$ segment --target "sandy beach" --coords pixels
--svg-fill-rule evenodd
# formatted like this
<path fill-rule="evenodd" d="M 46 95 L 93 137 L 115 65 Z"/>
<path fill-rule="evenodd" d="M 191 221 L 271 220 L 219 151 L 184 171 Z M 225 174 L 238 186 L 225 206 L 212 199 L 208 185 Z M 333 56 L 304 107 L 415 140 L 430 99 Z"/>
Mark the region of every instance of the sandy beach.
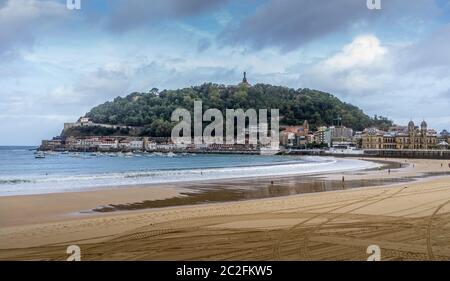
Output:
<path fill-rule="evenodd" d="M 309 193 L 298 194 L 297 190 L 303 182 L 294 177 L 282 177 L 267 179 L 242 179 L 234 181 L 224 181 L 222 188 L 210 193 L 207 198 L 188 199 L 193 186 L 210 186 L 218 183 L 191 183 L 146 187 L 132 187 L 86 192 L 0 197 L 0 260 L 67 260 L 66 248 L 71 245 L 79 245 L 83 260 L 366 260 L 368 256 L 366 252 L 368 245 L 378 245 L 381 249 L 382 260 L 450 260 L 450 174 L 449 161 L 389 159 L 393 163 L 389 173 L 387 169 L 338 173 L 316 176 L 313 184 L 308 185 Z M 251 186 L 264 190 L 266 194 L 244 193 L 221 193 L 225 189 L 234 187 L 241 191 L 241 186 Z M 367 187 L 356 188 L 355 183 L 372 183 Z M 232 200 L 236 194 L 240 196 L 238 202 L 220 202 Z M 147 205 L 139 202 L 158 202 L 157 206 Z M 185 203 L 180 206 L 171 206 L 181 200 Z M 378 187 L 375 180 L 384 183 Z M 93 208 L 104 212 L 92 212 Z M 276 193 L 274 189 L 286 191 Z"/>

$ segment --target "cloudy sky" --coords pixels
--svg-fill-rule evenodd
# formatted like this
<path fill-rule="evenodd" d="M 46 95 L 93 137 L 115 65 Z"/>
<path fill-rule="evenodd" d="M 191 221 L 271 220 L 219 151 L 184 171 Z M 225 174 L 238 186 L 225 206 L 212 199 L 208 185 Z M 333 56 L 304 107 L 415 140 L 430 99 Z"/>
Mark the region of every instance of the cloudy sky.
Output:
<path fill-rule="evenodd" d="M 424 117 L 432 128 L 450 130 L 450 0 L 381 0 L 382 10 L 368 10 L 365 0 L 100 0 L 81 0 L 81 10 L 66 9 L 66 0 L 0 0 L 0 145 L 36 145 L 43 139 L 59 134 L 64 122 L 72 122 L 99 103 L 136 91 L 147 91 L 152 88 L 173 89 L 209 82 L 236 84 L 241 78 L 243 71 L 247 71 L 251 83 L 267 83 L 297 88 L 312 88 L 330 92 L 345 101 L 360 106 L 366 113 L 386 116 L 403 125 L 412 118 L 419 123 Z"/>

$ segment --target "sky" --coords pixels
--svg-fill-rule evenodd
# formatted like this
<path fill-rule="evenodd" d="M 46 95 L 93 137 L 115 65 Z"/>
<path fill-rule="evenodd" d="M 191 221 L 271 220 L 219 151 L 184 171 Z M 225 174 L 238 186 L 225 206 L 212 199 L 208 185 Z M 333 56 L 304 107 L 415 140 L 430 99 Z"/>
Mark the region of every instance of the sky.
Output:
<path fill-rule="evenodd" d="M 229 85 L 239 83 L 245 70 L 250 84 L 265 83 L 296 88 L 309 88 L 329 92 L 346 102 L 356 105 L 368 114 L 386 116 L 402 126 L 412 119 L 417 123 L 425 119 L 430 127 L 439 130 L 450 129 L 450 0 L 381 0 L 381 9 L 367 9 L 366 0 L 117 0 L 81 0 L 81 10 L 69 10 L 65 0 L 0 0 L 0 145 L 35 145 L 60 133 L 65 122 L 74 122 L 96 105 L 133 92 L 148 92 L 151 88 L 174 89 L 210 82 Z"/>

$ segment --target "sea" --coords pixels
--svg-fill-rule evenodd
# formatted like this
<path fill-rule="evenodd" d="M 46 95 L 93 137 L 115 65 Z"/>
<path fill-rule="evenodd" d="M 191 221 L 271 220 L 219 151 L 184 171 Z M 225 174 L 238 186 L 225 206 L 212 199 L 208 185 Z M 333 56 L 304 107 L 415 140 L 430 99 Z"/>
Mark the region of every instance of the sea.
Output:
<path fill-rule="evenodd" d="M 376 163 L 344 158 L 264 155 L 208 154 L 139 153 L 46 153 L 44 158 L 36 158 L 36 147 L 0 146 L 0 196 L 26 195 L 97 190 L 108 188 L 117 188 L 134 185 L 147 185 L 150 189 L 152 184 L 173 183 L 187 181 L 219 180 L 236 178 L 293 175 L 303 175 L 327 173 L 339 171 L 353 171 L 378 167 Z"/>

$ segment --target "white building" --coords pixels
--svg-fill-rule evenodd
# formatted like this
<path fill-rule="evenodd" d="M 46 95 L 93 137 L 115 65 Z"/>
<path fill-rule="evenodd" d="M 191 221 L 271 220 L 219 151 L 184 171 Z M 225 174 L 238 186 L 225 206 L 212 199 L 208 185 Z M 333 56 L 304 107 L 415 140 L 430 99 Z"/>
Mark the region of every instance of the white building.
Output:
<path fill-rule="evenodd" d="M 83 148 L 87 148 L 98 147 L 101 143 L 100 139 L 96 137 L 94 138 L 88 138 L 78 139 L 76 145 Z"/>
<path fill-rule="evenodd" d="M 129 144 L 129 148 L 132 150 L 138 150 L 142 151 L 144 147 L 144 142 L 141 140 L 131 140 Z"/>
<path fill-rule="evenodd" d="M 79 122 L 82 126 L 92 124 L 92 123 L 89 118 L 85 117 L 81 117 L 83 118 L 80 118 L 80 122 Z"/>
<path fill-rule="evenodd" d="M 343 126 L 333 127 L 335 126 L 331 127 L 330 126 L 331 133 L 331 137 L 333 142 L 336 141 L 340 142 L 347 141 L 352 141 L 353 135 L 353 130 L 350 128 L 348 128 Z"/>
<path fill-rule="evenodd" d="M 106 151 L 114 150 L 118 149 L 118 140 L 114 139 L 101 139 L 101 141 L 99 145 L 98 146 L 99 150 Z"/>
<path fill-rule="evenodd" d="M 145 147 L 147 151 L 153 151 L 157 149 L 157 144 L 154 142 L 147 142 L 146 145 L 146 147 Z"/>
<path fill-rule="evenodd" d="M 173 150 L 177 148 L 175 144 L 156 144 L 156 149 L 159 150 Z"/>
<path fill-rule="evenodd" d="M 330 128 L 323 126 L 318 128 L 317 132 L 314 133 L 314 141 L 319 144 L 322 143 L 324 143 L 328 145 L 328 147 L 331 147 L 332 139 L 332 134 Z"/>
<path fill-rule="evenodd" d="M 125 139 L 127 140 L 123 140 L 119 143 L 119 147 L 122 149 L 136 151 L 142 151 L 144 148 L 144 144 L 143 140 L 131 140 Z"/>

